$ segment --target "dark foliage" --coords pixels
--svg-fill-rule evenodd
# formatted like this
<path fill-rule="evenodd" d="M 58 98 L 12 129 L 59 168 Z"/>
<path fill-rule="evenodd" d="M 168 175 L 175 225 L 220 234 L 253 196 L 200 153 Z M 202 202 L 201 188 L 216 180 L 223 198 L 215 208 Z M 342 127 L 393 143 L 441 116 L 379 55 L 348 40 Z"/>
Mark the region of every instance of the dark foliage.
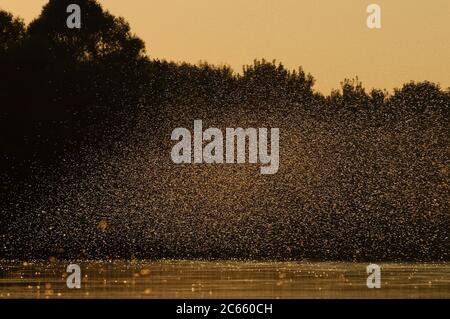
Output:
<path fill-rule="evenodd" d="M 450 258 L 448 197 L 450 92 L 431 82 L 408 83 L 391 94 L 377 88 L 367 93 L 359 80 L 344 80 L 340 88 L 325 96 L 313 90 L 314 78 L 302 70 L 289 71 L 280 63 L 256 60 L 237 75 L 227 66 L 180 64 L 148 58 L 142 41 L 131 33 L 127 22 L 108 13 L 94 0 L 50 0 L 39 17 L 28 26 L 8 13 L 0 10 L 0 144 L 1 184 L 0 257 L 16 258 L 77 257 L 102 258 L 212 258 L 333 259 L 446 260 Z M 185 167 L 180 173 L 167 159 L 170 146 L 170 131 L 177 126 L 192 126 L 192 119 L 203 119 L 217 126 L 280 127 L 285 137 L 281 142 L 281 171 L 269 180 L 257 177 L 253 186 L 248 189 L 248 181 L 256 178 L 248 166 L 240 173 L 220 167 L 220 175 L 209 170 L 194 173 Z M 82 29 L 67 29 L 65 9 L 70 2 L 83 6 Z M 225 199 L 213 192 L 221 186 Z M 198 206 L 207 197 L 213 202 Z M 236 187 L 238 193 L 230 193 L 228 187 Z M 153 160 L 152 171 L 144 173 Z M 174 200 L 181 195 L 183 203 Z"/>

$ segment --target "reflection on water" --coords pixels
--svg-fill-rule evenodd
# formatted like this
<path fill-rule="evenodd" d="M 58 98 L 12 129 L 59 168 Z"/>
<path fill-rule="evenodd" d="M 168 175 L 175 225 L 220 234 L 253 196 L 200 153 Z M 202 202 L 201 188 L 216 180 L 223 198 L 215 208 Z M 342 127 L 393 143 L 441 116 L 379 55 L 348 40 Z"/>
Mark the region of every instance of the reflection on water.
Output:
<path fill-rule="evenodd" d="M 54 261 L 48 262 L 38 261 L 34 262 L 0 261 L 0 298 L 279 298 L 450 298 L 450 263 L 380 263 L 382 285 L 381 289 L 368 289 L 366 285 L 366 263 L 318 262 L 253 262 L 231 261 L 85 261 L 78 262 L 82 270 L 82 289 L 68 289 L 66 285 L 66 268 L 69 262 Z"/>

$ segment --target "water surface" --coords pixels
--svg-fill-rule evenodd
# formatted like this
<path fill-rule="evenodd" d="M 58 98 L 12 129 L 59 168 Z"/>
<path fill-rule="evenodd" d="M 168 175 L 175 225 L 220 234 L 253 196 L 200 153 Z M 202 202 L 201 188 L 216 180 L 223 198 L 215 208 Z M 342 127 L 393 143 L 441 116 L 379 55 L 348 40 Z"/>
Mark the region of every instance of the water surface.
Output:
<path fill-rule="evenodd" d="M 366 269 L 367 263 L 321 262 L 264 262 L 230 261 L 78 261 L 82 271 L 82 287 L 78 289 L 69 289 L 66 285 L 67 274 L 65 270 L 70 261 L 41 261 L 27 262 L 2 260 L 0 264 L 0 298 L 450 298 L 450 263 L 381 263 L 381 289 L 368 289 L 366 285 L 367 276 Z"/>

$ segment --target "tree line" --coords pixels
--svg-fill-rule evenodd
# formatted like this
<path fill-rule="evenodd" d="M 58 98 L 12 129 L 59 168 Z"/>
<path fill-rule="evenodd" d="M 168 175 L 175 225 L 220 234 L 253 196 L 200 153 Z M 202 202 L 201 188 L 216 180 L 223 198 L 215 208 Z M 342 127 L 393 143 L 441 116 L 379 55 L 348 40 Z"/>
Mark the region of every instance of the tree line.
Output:
<path fill-rule="evenodd" d="M 145 113 L 145 129 L 155 135 L 163 135 L 180 125 L 181 119 L 191 123 L 193 119 L 225 118 L 225 114 L 260 116 L 261 123 L 269 119 L 298 121 L 288 127 L 301 132 L 303 140 L 297 143 L 283 139 L 281 147 L 294 143 L 290 150 L 287 146 L 282 150 L 292 155 L 282 155 L 282 166 L 292 159 L 294 168 L 306 174 L 293 185 L 288 174 L 280 173 L 274 178 L 281 179 L 275 190 L 285 185 L 286 206 L 276 213 L 293 222 L 289 226 L 306 244 L 301 256 L 340 258 L 348 251 L 350 258 L 357 249 L 350 236 L 344 240 L 336 234 L 329 233 L 328 245 L 335 239 L 342 249 L 326 253 L 317 248 L 294 224 L 303 217 L 291 217 L 304 205 L 306 214 L 316 208 L 324 219 L 317 227 L 319 236 L 328 223 L 333 214 L 327 215 L 325 204 L 341 197 L 343 206 L 351 203 L 343 229 L 357 232 L 356 222 L 364 226 L 370 221 L 370 214 L 360 214 L 361 207 L 377 214 L 377 222 L 387 229 L 386 234 L 398 235 L 392 225 L 391 211 L 395 211 L 400 219 L 411 210 L 391 187 L 404 183 L 415 197 L 408 203 L 418 211 L 412 218 L 418 222 L 406 225 L 417 232 L 407 244 L 411 252 L 402 256 L 406 243 L 398 242 L 391 252 L 380 251 L 382 258 L 401 257 L 427 259 L 425 253 L 416 253 L 411 245 L 421 238 L 431 238 L 433 230 L 439 234 L 430 245 L 436 247 L 429 258 L 442 258 L 446 243 L 440 237 L 449 223 L 444 219 L 445 207 L 427 203 L 433 196 L 421 200 L 417 194 L 422 190 L 441 199 L 445 198 L 443 181 L 448 179 L 448 146 L 450 110 L 450 90 L 428 81 L 407 83 L 390 93 L 380 89 L 366 90 L 358 79 L 345 79 L 339 88 L 326 95 L 314 90 L 314 77 L 302 69 L 290 70 L 277 61 L 256 60 L 237 74 L 228 66 L 215 66 L 205 62 L 197 64 L 177 63 L 151 58 L 142 40 L 132 33 L 129 24 L 122 18 L 112 16 L 95 0 L 50 0 L 43 8 L 41 14 L 29 24 L 5 11 L 0 11 L 0 155 L 1 203 L 0 236 L 13 237 L 28 218 L 26 207 L 36 207 L 33 202 L 42 198 L 47 191 L 57 193 L 62 176 L 84 174 L 78 164 L 82 162 L 86 147 L 98 151 L 107 149 L 142 125 L 140 116 Z M 329 199 L 323 200 L 322 188 L 302 185 L 306 179 L 311 183 L 330 170 L 324 163 L 338 166 L 339 177 L 332 174 L 333 188 L 329 187 Z M 82 29 L 69 29 L 66 25 L 66 6 L 77 2 L 82 9 Z M 284 255 L 285 241 L 278 241 L 275 230 L 270 242 L 275 258 L 296 257 L 294 252 Z M 116 237 L 110 236 L 111 247 L 120 251 L 117 256 L 128 256 L 116 241 L 130 231 L 119 226 Z M 429 215 L 422 213 L 431 207 L 437 218 L 428 224 L 436 229 L 419 228 L 427 224 L 420 222 Z M 401 209 L 381 203 L 386 198 L 391 198 Z M 85 227 L 94 227 L 83 214 L 79 222 Z M 267 208 L 262 200 L 253 204 L 266 214 Z M 18 239 L 19 245 L 11 244 L 7 247 L 27 247 L 28 242 Z M 162 169 L 155 179 L 164 174 L 170 180 L 177 178 Z M 37 226 L 28 234 L 38 233 L 42 224 L 32 217 Z M 304 198 L 299 199 L 295 189 L 303 189 Z M 217 255 L 223 258 L 245 255 L 238 253 L 230 255 Z M 167 257 L 162 248 L 155 257 Z M 236 241 L 236 251 L 240 251 L 242 242 Z M 166 245 L 169 241 L 165 239 L 155 244 Z M 166 205 L 161 202 L 161 211 L 165 213 Z M 173 258 L 185 257 L 182 251 Z M 417 167 L 413 175 L 408 167 Z M 330 133 L 334 138 L 323 141 Z M 91 237 L 85 237 L 86 243 L 92 242 Z M 365 240 L 366 232 L 358 235 Z M 6 230 L 9 222 L 15 226 Z M 254 232 L 253 223 L 247 228 Z M 46 246 L 41 253 L 49 253 Z M 371 162 L 376 154 L 377 162 Z"/>
<path fill-rule="evenodd" d="M 292 71 L 275 61 L 255 60 L 254 64 L 245 66 L 241 74 L 235 73 L 229 66 L 215 66 L 204 62 L 197 65 L 151 60 L 146 53 L 143 41 L 133 35 L 127 22 L 108 13 L 94 0 L 78 0 L 83 10 L 83 28 L 76 30 L 67 28 L 65 10 L 70 1 L 51 1 L 45 5 L 40 16 L 26 26 L 22 20 L 4 11 L 0 11 L 0 67 L 2 71 L 0 95 L 1 105 L 1 143 L 4 155 L 26 161 L 31 157 L 43 159 L 71 144 L 87 139 L 86 134 L 99 133 L 97 137 L 89 136 L 90 140 L 98 140 L 111 126 L 120 125 L 142 106 L 158 112 L 160 108 L 173 104 L 195 105 L 200 108 L 220 109 L 235 104 L 246 104 L 255 109 L 265 106 L 277 110 L 281 105 L 338 110 L 343 109 L 358 112 L 417 112 L 436 111 L 449 113 L 450 91 L 441 89 L 437 84 L 426 82 L 417 83 L 409 82 L 389 95 L 386 91 L 374 89 L 368 93 L 358 80 L 346 80 L 341 83 L 341 88 L 326 96 L 313 90 L 314 78 L 301 69 Z"/>

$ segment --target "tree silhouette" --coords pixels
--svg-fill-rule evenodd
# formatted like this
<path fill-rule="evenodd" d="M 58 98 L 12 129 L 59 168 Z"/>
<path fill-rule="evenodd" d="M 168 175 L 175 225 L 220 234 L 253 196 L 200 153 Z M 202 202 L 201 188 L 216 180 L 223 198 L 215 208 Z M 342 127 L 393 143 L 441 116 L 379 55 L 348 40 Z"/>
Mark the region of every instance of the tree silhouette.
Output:
<path fill-rule="evenodd" d="M 375 256 L 384 259 L 449 259 L 446 237 L 448 232 L 447 203 L 450 92 L 431 82 L 408 83 L 390 95 L 384 90 L 374 89 L 367 93 L 360 81 L 345 79 L 328 97 L 313 91 L 314 78 L 300 69 L 293 71 L 274 61 L 256 60 L 237 75 L 229 66 L 215 66 L 204 62 L 197 65 L 147 59 L 143 41 L 132 34 L 127 22 L 108 13 L 95 0 L 50 0 L 38 18 L 26 28 L 21 20 L 0 10 L 0 187 L 0 209 L 0 238 L 8 238 L 0 249 L 0 256 L 46 258 L 58 245 L 67 246 L 63 257 L 71 258 L 86 246 L 94 258 L 109 256 L 131 257 L 130 246 L 140 257 L 207 258 L 293 258 L 370 259 Z M 264 188 L 248 207 L 245 218 L 233 218 L 241 210 L 226 212 L 227 204 L 214 207 L 225 216 L 234 216 L 223 225 L 236 225 L 226 231 L 233 239 L 224 242 L 233 247 L 208 245 L 209 238 L 203 241 L 199 230 L 183 215 L 176 215 L 161 193 L 180 182 L 167 159 L 170 130 L 196 118 L 205 119 L 223 126 L 247 124 L 280 127 L 283 133 L 282 156 L 286 170 L 267 180 L 261 180 L 254 184 L 255 195 Z M 208 199 L 204 183 L 218 179 L 213 169 L 196 176 L 199 169 L 186 175 L 187 188 Z M 171 249 L 170 239 L 155 236 L 150 216 L 160 218 L 162 233 L 166 224 L 175 244 L 189 229 L 199 233 L 198 242 L 187 240 Z M 194 205 L 197 197 L 191 196 L 180 206 L 192 208 L 198 225 L 207 225 L 211 233 L 221 229 L 201 219 L 212 212 L 208 206 Z M 66 25 L 66 6 L 74 3 L 81 6 L 82 29 L 69 29 Z M 121 215 L 108 230 L 99 232 L 93 219 L 104 213 L 114 217 L 119 210 Z M 50 232 L 59 217 L 68 232 Z M 149 171 L 145 146 L 151 148 L 152 165 Z M 74 244 L 61 235 L 69 232 L 80 241 Z M 246 248 L 250 238 L 258 248 L 258 253 Z M 267 237 L 268 219 L 277 221 Z M 203 183 L 198 190 L 194 180 L 200 176 Z M 111 145 L 119 145 L 119 154 L 111 152 Z M 227 174 L 219 174 L 221 182 L 227 183 Z M 430 216 L 434 218 L 432 223 L 422 222 Z M 387 239 L 394 244 L 388 246 L 382 245 Z M 238 232 L 252 234 L 248 236 L 236 236 Z M 358 246 L 372 239 L 368 246 Z M 129 172 L 134 178 L 123 178 Z M 159 194 L 147 192 L 148 187 Z M 333 214 L 340 210 L 339 219 Z M 381 242 L 376 235 L 383 233 Z"/>
<path fill-rule="evenodd" d="M 21 128 L 16 125 L 21 122 L 19 108 L 17 104 L 17 97 L 19 93 L 20 79 L 18 75 L 19 71 L 19 67 L 16 62 L 16 58 L 25 35 L 26 30 L 23 21 L 13 17 L 10 13 L 0 10 L 0 68 L 1 72 L 0 83 L 0 144 L 2 151 L 0 158 L 0 164 L 2 164 L 7 154 L 16 153 L 20 151 L 20 143 L 18 143 L 17 132 Z"/>
<path fill-rule="evenodd" d="M 249 99 L 249 103 L 256 103 L 261 102 L 274 104 L 274 102 L 283 100 L 293 102 L 303 102 L 308 101 L 313 97 L 313 92 L 312 88 L 314 84 L 314 79 L 310 74 L 306 74 L 300 67 L 298 71 L 293 71 L 287 70 L 281 62 L 277 65 L 275 60 L 270 63 L 263 59 L 260 61 L 256 59 L 252 65 L 244 66 L 242 76 L 239 77 L 239 86 L 243 93 L 244 99 Z"/>
<path fill-rule="evenodd" d="M 389 101 L 392 107 L 401 111 L 422 113 L 426 111 L 435 112 L 443 112 L 448 115 L 450 107 L 449 92 L 442 91 L 439 85 L 426 81 L 422 82 L 411 82 L 404 84 L 401 89 L 395 89 L 393 95 Z"/>
<path fill-rule="evenodd" d="M 15 18 L 9 13 L 0 9 L 0 54 L 3 56 L 12 50 L 23 37 L 25 33 L 25 27 L 23 21 L 17 18 Z"/>
<path fill-rule="evenodd" d="M 337 107 L 341 109 L 350 110 L 354 111 L 367 109 L 369 102 L 369 97 L 365 91 L 365 90 L 358 78 L 357 77 L 354 79 L 345 79 L 341 84 L 341 92 L 337 90 L 333 90 L 329 98 L 329 102 L 333 107 Z"/>
<path fill-rule="evenodd" d="M 4 128 L 10 136 L 14 136 L 12 144 L 26 150 L 25 154 L 11 150 L 17 156 L 46 160 L 55 159 L 55 154 L 66 148 L 68 142 L 74 147 L 79 141 L 89 138 L 95 140 L 107 135 L 104 131 L 114 126 L 113 122 L 123 122 L 133 115 L 134 109 L 145 102 L 150 84 L 149 61 L 145 54 L 144 42 L 131 34 L 129 26 L 124 19 L 115 17 L 103 10 L 98 2 L 91 0 L 51 0 L 43 9 L 41 15 L 30 24 L 23 36 L 23 24 L 6 14 L 2 14 L 1 18 L 9 23 L 2 35 L 9 37 L 9 41 L 2 41 L 3 51 L 10 48 L 15 40 L 23 39 L 14 52 L 14 57 L 3 63 L 12 73 L 7 80 L 10 87 L 2 94 L 8 105 L 4 115 L 6 123 Z M 69 29 L 66 25 L 66 8 L 71 2 L 81 6 L 82 29 Z M 87 131 L 93 125 L 99 129 Z"/>
<path fill-rule="evenodd" d="M 58 105 L 62 102 L 77 108 L 95 105 L 97 107 L 108 106 L 108 113 L 113 107 L 118 109 L 132 106 L 141 102 L 145 91 L 145 85 L 148 80 L 146 67 L 148 63 L 145 53 L 144 42 L 131 34 L 129 26 L 123 18 L 117 18 L 106 12 L 102 8 L 95 0 L 82 0 L 74 1 L 66 0 L 60 1 L 52 0 L 44 7 L 40 17 L 31 23 L 28 29 L 28 37 L 25 49 L 26 54 L 32 54 L 35 71 L 45 72 L 46 79 L 51 79 L 49 88 L 48 83 L 38 89 L 51 93 L 57 91 L 57 99 L 65 101 L 55 101 Z M 76 3 L 82 8 L 81 13 L 82 29 L 69 29 L 66 25 L 66 6 L 71 3 Z M 45 95 L 46 101 L 50 100 Z"/>

